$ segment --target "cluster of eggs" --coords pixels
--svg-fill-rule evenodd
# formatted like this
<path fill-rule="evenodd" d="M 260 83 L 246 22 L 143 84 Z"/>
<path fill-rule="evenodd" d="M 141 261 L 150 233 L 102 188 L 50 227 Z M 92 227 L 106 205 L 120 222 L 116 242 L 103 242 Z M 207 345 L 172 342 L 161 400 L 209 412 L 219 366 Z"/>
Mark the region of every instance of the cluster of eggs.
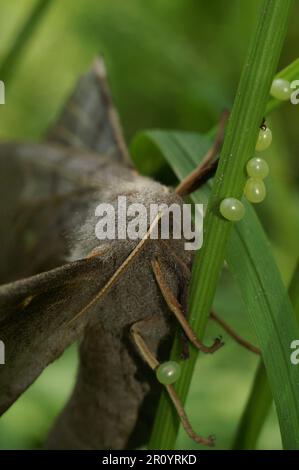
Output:
<path fill-rule="evenodd" d="M 259 203 L 266 197 L 266 188 L 263 180 L 267 177 L 269 170 L 267 162 L 258 156 L 249 160 L 246 166 L 246 170 L 248 177 L 244 190 L 244 194 L 247 200 L 253 203 Z M 156 376 L 159 382 L 166 386 L 172 384 L 177 381 L 181 373 L 181 365 L 174 361 L 168 361 L 159 365 L 156 370 Z M 232 221 L 237 221 L 243 218 L 245 212 L 245 208 L 241 201 L 235 198 L 229 197 L 221 201 L 220 208 L 220 212 L 225 219 Z M 289 100 L 291 91 L 290 83 L 283 79 L 277 79 L 273 81 L 270 94 L 275 98 L 281 100 Z M 265 150 L 271 145 L 272 139 L 272 132 L 264 123 L 260 129 L 256 145 L 256 151 L 261 152 Z"/>
<path fill-rule="evenodd" d="M 263 201 L 266 195 L 266 188 L 263 180 L 265 179 L 269 172 L 269 168 L 267 162 L 258 156 L 249 160 L 246 167 L 246 171 L 248 176 L 244 189 L 244 194 L 247 200 L 253 203 L 259 203 Z M 221 201 L 219 209 L 222 216 L 226 219 L 232 221 L 237 221 L 242 219 L 245 213 L 245 209 L 244 206 L 240 200 L 229 196 Z M 289 100 L 291 93 L 291 85 L 287 80 L 280 78 L 273 80 L 270 93 L 273 97 L 279 100 Z M 272 133 L 270 128 L 269 128 L 263 123 L 259 132 L 259 133 L 255 148 L 257 152 L 261 152 L 265 150 L 271 145 L 272 139 Z"/>

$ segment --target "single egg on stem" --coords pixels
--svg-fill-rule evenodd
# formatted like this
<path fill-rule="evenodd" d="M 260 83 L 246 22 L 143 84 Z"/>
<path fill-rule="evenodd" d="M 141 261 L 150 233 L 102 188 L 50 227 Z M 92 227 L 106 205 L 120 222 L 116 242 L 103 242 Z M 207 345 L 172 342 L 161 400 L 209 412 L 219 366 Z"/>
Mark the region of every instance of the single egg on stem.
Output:
<path fill-rule="evenodd" d="M 286 80 L 281 78 L 278 78 L 273 80 L 270 92 L 271 95 L 275 98 L 282 101 L 286 101 L 290 99 L 291 94 L 292 90 L 291 87 L 290 82 Z"/>
<path fill-rule="evenodd" d="M 272 133 L 270 128 L 265 128 L 260 129 L 256 145 L 256 151 L 260 152 L 265 150 L 271 145 L 272 139 Z"/>
<path fill-rule="evenodd" d="M 266 190 L 264 182 L 262 180 L 253 178 L 249 178 L 246 183 L 244 190 L 244 192 L 246 199 L 250 202 L 255 203 L 259 203 L 263 201 L 266 195 Z"/>
<path fill-rule="evenodd" d="M 224 218 L 230 221 L 237 221 L 241 220 L 244 216 L 245 212 L 245 210 L 244 206 L 241 201 L 235 198 L 230 197 L 222 200 L 219 208 L 220 212 Z"/>
<path fill-rule="evenodd" d="M 248 176 L 249 176 L 256 179 L 262 179 L 266 178 L 269 173 L 269 167 L 267 163 L 264 159 L 257 157 L 249 160 L 246 167 Z"/>
<path fill-rule="evenodd" d="M 181 372 L 181 368 L 180 364 L 174 361 L 168 361 L 159 365 L 156 370 L 156 374 L 157 380 L 161 383 L 165 385 L 169 385 L 175 382 L 179 379 Z"/>

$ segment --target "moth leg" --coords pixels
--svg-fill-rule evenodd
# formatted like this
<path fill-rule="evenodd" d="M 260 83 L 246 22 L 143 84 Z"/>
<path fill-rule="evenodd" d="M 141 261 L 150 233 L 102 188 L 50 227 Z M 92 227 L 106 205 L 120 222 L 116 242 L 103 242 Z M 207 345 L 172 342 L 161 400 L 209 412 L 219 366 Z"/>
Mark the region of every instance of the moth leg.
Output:
<path fill-rule="evenodd" d="M 228 112 L 224 111 L 221 116 L 216 137 L 214 143 L 196 169 L 190 173 L 187 177 L 183 179 L 176 189 L 176 193 L 181 196 L 185 196 L 192 193 L 198 189 L 210 178 L 214 175 L 217 169 L 218 163 L 218 159 L 215 159 L 220 151 L 223 142 L 225 126 L 228 119 Z"/>
<path fill-rule="evenodd" d="M 169 251 L 172 257 L 180 267 L 181 272 L 181 276 L 184 282 L 182 282 L 182 292 L 180 297 L 180 302 L 182 306 L 182 310 L 185 316 L 188 311 L 188 281 L 186 284 L 186 280 L 189 281 L 191 277 L 191 273 L 189 268 L 185 262 L 179 257 L 174 249 L 164 240 L 160 238 L 160 243 L 164 245 L 167 250 Z M 190 356 L 189 345 L 189 341 L 187 336 L 182 329 L 180 333 L 180 338 L 182 346 L 181 357 L 182 360 L 187 360 Z"/>
<path fill-rule="evenodd" d="M 239 344 L 250 351 L 260 356 L 261 352 L 259 348 L 253 345 L 248 341 L 241 337 L 238 333 L 234 331 L 232 327 L 228 324 L 213 311 L 210 311 L 210 318 L 222 327 L 225 332 L 231 337 Z M 172 256 L 176 259 L 177 263 L 181 266 L 183 274 L 187 279 L 191 279 L 191 274 L 190 270 L 186 264 L 177 255 L 173 249 L 163 240 L 159 240 L 170 252 Z M 183 303 L 183 310 L 184 314 L 187 310 L 187 305 L 186 300 Z M 188 357 L 188 353 L 182 355 L 184 360 Z M 184 295 L 184 299 L 187 292 L 187 289 Z"/>
<path fill-rule="evenodd" d="M 261 353 L 260 349 L 252 344 L 248 341 L 241 337 L 238 333 L 234 331 L 232 327 L 219 317 L 214 311 L 210 312 L 210 318 L 222 327 L 225 332 L 231 337 L 239 344 L 248 350 L 256 354 L 260 355 Z"/>
<path fill-rule="evenodd" d="M 169 245 L 164 239 L 160 239 L 160 243 L 164 245 L 165 247 L 181 268 L 182 277 L 185 281 L 189 281 L 191 277 L 191 272 L 187 265 L 176 253 Z M 181 359 L 186 360 L 190 357 L 189 347 L 189 343 L 188 338 L 182 329 L 180 337 L 182 345 Z M 181 295 L 180 302 L 182 306 L 182 311 L 186 317 L 186 312 L 188 312 L 188 290 L 187 283 L 183 281 L 182 286 L 182 291 Z"/>
<path fill-rule="evenodd" d="M 177 394 L 173 385 L 164 385 L 175 408 L 177 412 L 181 422 L 187 434 L 191 438 L 196 442 L 208 446 L 214 446 L 215 439 L 214 436 L 209 436 L 205 438 L 197 434 L 193 429 L 186 414 L 183 406 Z M 146 327 L 148 319 L 145 319 L 133 324 L 130 331 L 134 342 L 140 355 L 149 366 L 152 370 L 156 370 L 160 364 L 159 362 L 149 348 L 144 340 L 141 332 L 142 326 Z"/>
<path fill-rule="evenodd" d="M 160 262 L 156 259 L 152 261 L 152 268 L 159 287 L 164 298 L 168 306 L 171 311 L 176 317 L 184 331 L 186 335 L 192 344 L 199 350 L 205 353 L 212 353 L 218 350 L 224 344 L 221 337 L 216 338 L 214 342 L 211 346 L 205 346 L 198 338 L 196 334 L 189 324 L 187 320 L 184 312 L 181 305 L 178 301 L 170 288 L 164 275 L 161 268 Z"/>

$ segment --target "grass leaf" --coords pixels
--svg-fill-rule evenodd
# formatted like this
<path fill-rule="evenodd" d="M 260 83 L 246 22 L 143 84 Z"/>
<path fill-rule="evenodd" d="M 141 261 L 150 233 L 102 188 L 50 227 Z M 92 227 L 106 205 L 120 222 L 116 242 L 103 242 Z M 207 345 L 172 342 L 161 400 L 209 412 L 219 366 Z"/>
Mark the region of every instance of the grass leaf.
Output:
<path fill-rule="evenodd" d="M 253 384 L 237 430 L 233 446 L 233 448 L 242 450 L 255 448 L 260 432 L 263 426 L 272 403 L 272 395 L 267 376 L 267 373 L 264 365 L 262 359 L 261 359 L 258 365 Z M 289 287 L 289 294 L 295 313 L 298 326 L 299 324 L 299 264 L 298 262 Z"/>
<path fill-rule="evenodd" d="M 261 359 L 259 362 L 255 375 L 252 387 L 239 424 L 237 429 L 236 436 L 233 443 L 233 449 L 244 450 L 254 450 L 258 439 L 272 404 L 272 394 L 263 360 Z"/>
<path fill-rule="evenodd" d="M 229 241 L 227 259 L 231 270 L 237 280 L 255 330 L 262 353 L 279 420 L 282 440 L 284 448 L 294 449 L 299 448 L 299 431 L 298 427 L 299 409 L 298 391 L 299 377 L 299 369 L 290 362 L 290 345 L 293 340 L 299 337 L 299 331 L 287 292 L 281 280 L 280 275 L 272 256 L 271 249 L 262 228 L 251 207 L 246 207 L 246 216 L 235 228 Z M 238 268 L 242 259 L 242 269 Z M 247 256 L 243 258 L 246 250 Z"/>

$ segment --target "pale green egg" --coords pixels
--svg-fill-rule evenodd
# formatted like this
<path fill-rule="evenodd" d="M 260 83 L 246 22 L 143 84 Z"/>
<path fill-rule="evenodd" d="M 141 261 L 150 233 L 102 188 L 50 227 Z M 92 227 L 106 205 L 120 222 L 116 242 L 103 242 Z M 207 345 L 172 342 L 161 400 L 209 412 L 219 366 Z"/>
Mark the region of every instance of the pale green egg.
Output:
<path fill-rule="evenodd" d="M 258 152 L 266 150 L 271 144 L 272 140 L 272 133 L 269 127 L 265 129 L 260 129 L 256 145 L 256 151 L 258 151 Z"/>
<path fill-rule="evenodd" d="M 290 82 L 286 80 L 281 78 L 276 78 L 272 83 L 270 94 L 275 98 L 279 100 L 286 101 L 290 99 L 291 94 L 292 90 L 291 87 Z"/>
<path fill-rule="evenodd" d="M 225 219 L 232 221 L 238 221 L 242 219 L 245 213 L 245 209 L 243 204 L 242 203 L 242 202 L 235 198 L 229 197 L 231 198 L 224 198 L 220 204 L 220 212 Z"/>
<path fill-rule="evenodd" d="M 248 176 L 249 176 L 256 179 L 262 179 L 266 178 L 269 173 L 269 167 L 267 163 L 264 159 L 256 157 L 249 160 L 246 167 Z"/>
<path fill-rule="evenodd" d="M 181 365 L 174 361 L 168 361 L 159 365 L 157 369 L 156 370 L 156 376 L 159 382 L 165 385 L 169 385 L 177 381 L 180 376 L 181 372 Z"/>
<path fill-rule="evenodd" d="M 249 178 L 246 183 L 244 190 L 244 193 L 247 200 L 253 203 L 259 203 L 263 201 L 266 195 L 266 190 L 264 182 L 262 180 L 253 178 Z"/>

